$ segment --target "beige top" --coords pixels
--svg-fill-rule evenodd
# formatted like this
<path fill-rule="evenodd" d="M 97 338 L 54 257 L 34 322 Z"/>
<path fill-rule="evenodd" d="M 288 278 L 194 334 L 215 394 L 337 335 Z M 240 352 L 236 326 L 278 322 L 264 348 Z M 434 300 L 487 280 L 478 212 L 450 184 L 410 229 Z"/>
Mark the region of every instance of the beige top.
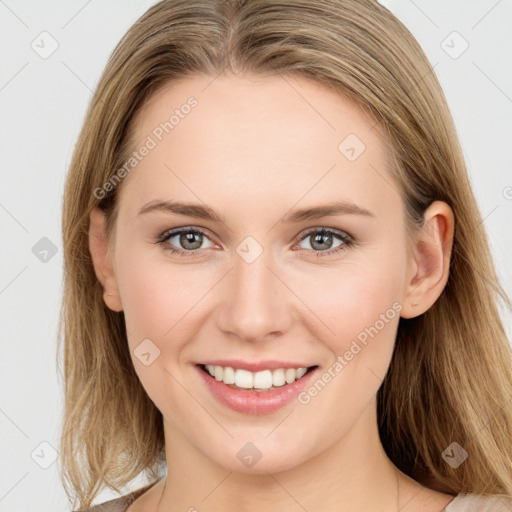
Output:
<path fill-rule="evenodd" d="M 459 494 L 440 512 L 512 512 L 512 499 L 499 496 L 484 496 L 473 494 Z M 157 482 L 151 484 L 121 497 L 87 509 L 79 512 L 126 512 L 127 508 L 139 497 Z"/>

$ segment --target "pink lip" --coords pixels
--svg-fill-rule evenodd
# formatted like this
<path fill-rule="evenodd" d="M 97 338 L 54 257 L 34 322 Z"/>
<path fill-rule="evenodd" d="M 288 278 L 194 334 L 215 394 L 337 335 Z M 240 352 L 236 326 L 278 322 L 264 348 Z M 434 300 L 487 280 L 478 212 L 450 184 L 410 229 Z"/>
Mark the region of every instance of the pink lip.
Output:
<path fill-rule="evenodd" d="M 253 372 L 269 369 L 294 368 L 298 369 L 302 367 L 307 368 L 314 365 L 313 364 L 309 364 L 271 360 L 256 362 L 249 362 L 241 360 L 231 360 L 224 359 L 220 360 L 215 360 L 203 361 L 197 364 L 208 365 L 208 364 L 216 366 L 231 367 L 237 369 L 244 369 Z"/>
<path fill-rule="evenodd" d="M 272 413 L 289 403 L 305 388 L 317 372 L 318 367 L 311 370 L 301 378 L 290 384 L 286 384 L 274 390 L 260 392 L 240 390 L 232 388 L 220 381 L 218 381 L 197 365 L 196 368 L 209 390 L 219 402 L 238 412 L 247 414 L 260 415 Z M 231 364 L 217 364 L 220 366 L 231 366 Z M 276 368 L 281 368 L 284 366 L 279 366 Z M 269 369 L 269 365 L 265 367 Z"/>

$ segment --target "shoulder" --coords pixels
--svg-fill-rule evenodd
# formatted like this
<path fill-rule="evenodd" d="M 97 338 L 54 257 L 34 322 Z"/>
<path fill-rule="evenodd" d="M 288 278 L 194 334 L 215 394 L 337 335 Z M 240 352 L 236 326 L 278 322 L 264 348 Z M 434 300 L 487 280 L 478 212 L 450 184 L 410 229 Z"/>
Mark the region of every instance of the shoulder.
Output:
<path fill-rule="evenodd" d="M 448 504 L 442 512 L 512 512 L 512 498 L 505 495 L 488 495 L 466 494 L 459 494 Z"/>
<path fill-rule="evenodd" d="M 130 504 L 129 498 L 130 494 L 122 497 L 108 501 L 98 505 L 96 505 L 84 510 L 76 511 L 77 512 L 125 512 Z"/>
<path fill-rule="evenodd" d="M 86 509 L 82 509 L 74 512 L 125 512 L 132 503 L 139 497 L 153 486 L 157 482 L 154 482 L 144 487 L 120 497 L 91 507 Z"/>

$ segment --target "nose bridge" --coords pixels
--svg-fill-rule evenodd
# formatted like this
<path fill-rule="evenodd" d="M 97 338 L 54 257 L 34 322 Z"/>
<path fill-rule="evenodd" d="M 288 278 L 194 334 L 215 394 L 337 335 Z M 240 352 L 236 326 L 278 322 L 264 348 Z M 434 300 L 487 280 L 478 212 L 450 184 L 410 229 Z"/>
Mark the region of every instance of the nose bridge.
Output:
<path fill-rule="evenodd" d="M 286 300 L 284 286 L 270 269 L 274 267 L 271 256 L 270 251 L 263 251 L 254 259 L 254 251 L 251 257 L 245 257 L 256 248 L 250 246 L 250 241 L 248 247 L 240 244 L 234 259 L 234 267 L 225 286 L 225 300 L 223 300 L 219 317 L 219 326 L 223 331 L 237 334 L 240 338 L 250 341 L 255 341 L 265 338 L 268 334 L 281 332 L 287 329 L 289 325 L 289 315 L 286 311 Z M 244 248 L 249 250 L 244 252 Z"/>

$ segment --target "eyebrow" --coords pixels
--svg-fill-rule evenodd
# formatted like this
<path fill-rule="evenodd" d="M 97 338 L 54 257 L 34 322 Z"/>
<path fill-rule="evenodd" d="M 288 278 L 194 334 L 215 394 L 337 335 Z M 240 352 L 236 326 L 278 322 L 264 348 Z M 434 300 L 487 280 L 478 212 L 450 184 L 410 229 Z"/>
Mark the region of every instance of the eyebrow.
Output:
<path fill-rule="evenodd" d="M 155 200 L 148 203 L 141 208 L 138 214 L 139 215 L 145 214 L 150 212 L 159 211 L 184 215 L 199 218 L 216 222 L 223 222 L 223 219 L 215 213 L 215 211 L 210 208 L 200 204 L 183 203 L 172 201 Z"/>
<path fill-rule="evenodd" d="M 375 217 L 375 215 L 366 209 L 355 204 L 343 201 L 338 201 L 334 203 L 301 209 L 295 210 L 285 215 L 279 222 L 280 224 L 291 223 L 298 223 L 307 220 L 316 219 L 328 216 L 341 215 L 361 215 L 371 217 Z M 156 211 L 160 211 L 194 217 L 215 222 L 225 222 L 223 218 L 210 208 L 200 204 L 185 203 L 170 201 L 155 200 L 148 203 L 141 208 L 138 215 Z"/>

